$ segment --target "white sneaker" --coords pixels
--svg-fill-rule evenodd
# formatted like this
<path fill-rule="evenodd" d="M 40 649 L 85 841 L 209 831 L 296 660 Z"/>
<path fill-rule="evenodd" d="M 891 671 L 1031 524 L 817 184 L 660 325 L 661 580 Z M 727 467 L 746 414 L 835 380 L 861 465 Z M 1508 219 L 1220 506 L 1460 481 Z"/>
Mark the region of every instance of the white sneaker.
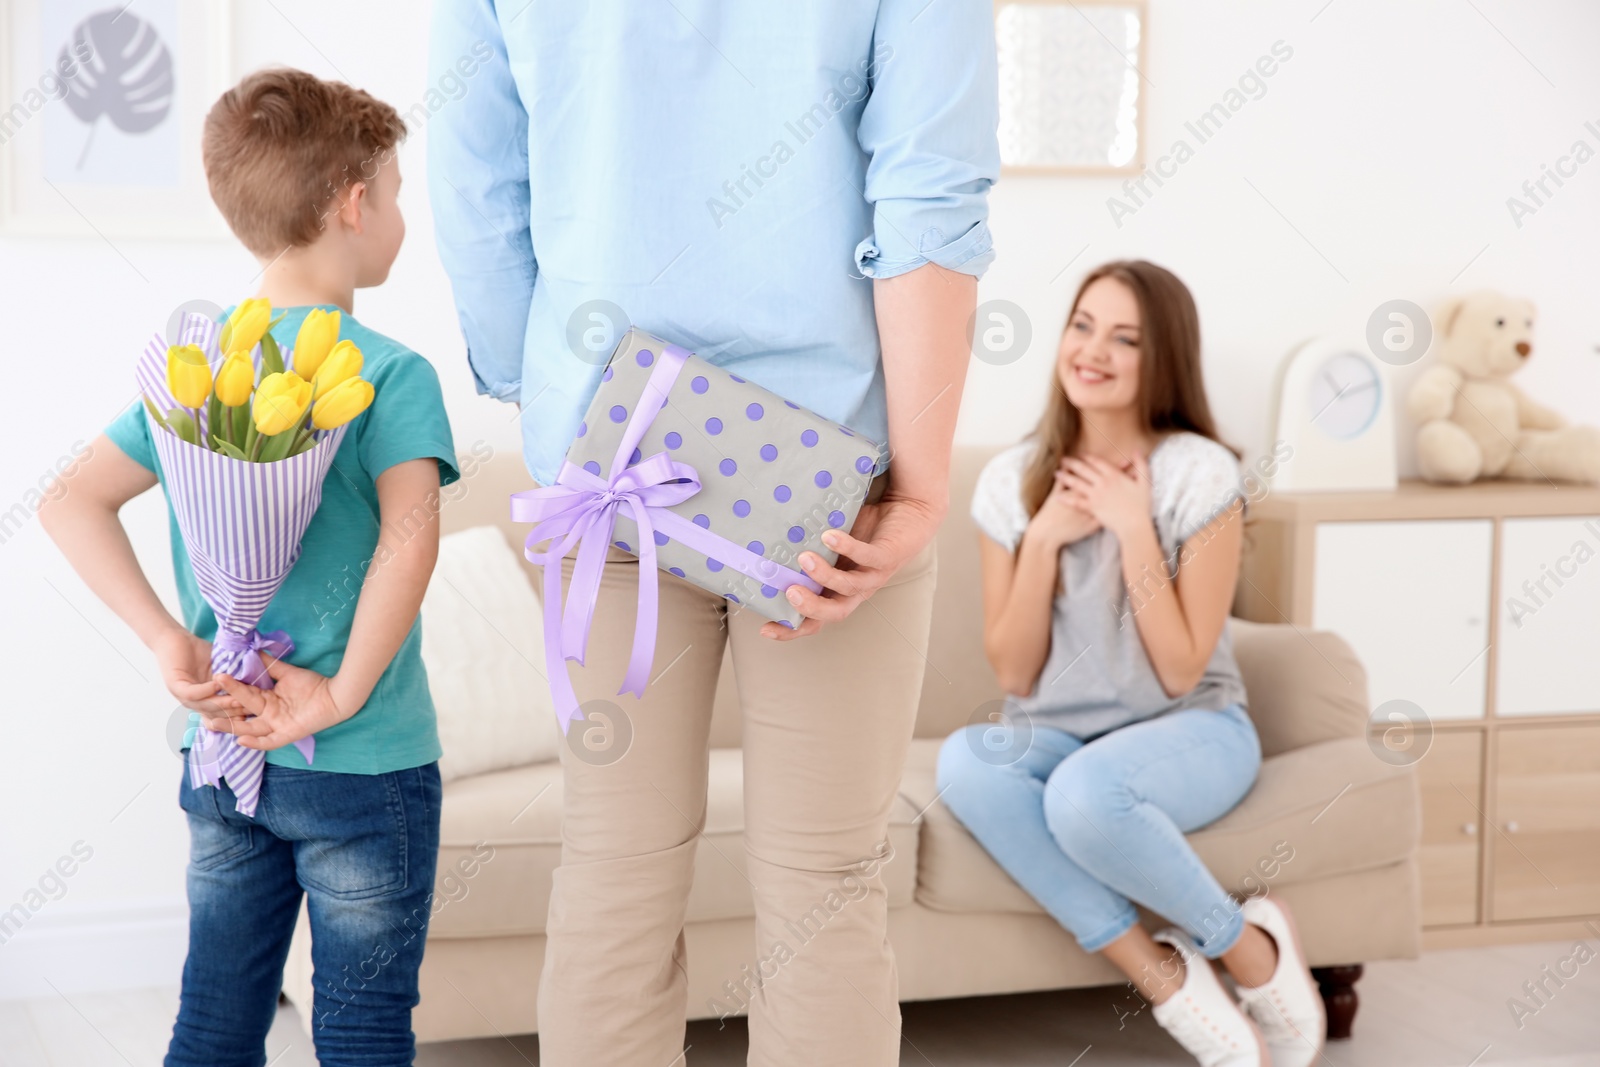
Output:
<path fill-rule="evenodd" d="M 1153 1007 L 1152 1013 L 1157 1022 L 1204 1067 L 1269 1067 L 1268 1051 L 1261 1033 L 1251 1019 L 1242 1012 L 1215 975 L 1209 960 L 1201 955 L 1189 937 L 1179 929 L 1169 929 L 1153 936 L 1156 941 L 1171 945 L 1181 953 L 1186 972 L 1183 986 L 1165 1001 Z"/>
<path fill-rule="evenodd" d="M 1258 1025 L 1268 1043 L 1274 1067 L 1308 1067 L 1317 1060 L 1323 1048 L 1326 1029 L 1324 1006 L 1317 986 L 1309 972 L 1293 919 L 1286 905 L 1268 897 L 1250 897 L 1241 907 L 1245 921 L 1263 929 L 1276 941 L 1278 958 L 1274 974 L 1265 984 L 1253 988 L 1235 984 L 1241 1004 Z"/>

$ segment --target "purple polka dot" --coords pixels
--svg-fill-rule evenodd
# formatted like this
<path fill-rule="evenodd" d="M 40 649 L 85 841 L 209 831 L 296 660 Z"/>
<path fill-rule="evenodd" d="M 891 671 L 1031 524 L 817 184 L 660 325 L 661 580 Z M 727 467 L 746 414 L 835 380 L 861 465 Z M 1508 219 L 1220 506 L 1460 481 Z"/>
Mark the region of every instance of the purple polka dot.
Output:
<path fill-rule="evenodd" d="M 776 596 L 778 592 L 777 588 L 766 585 L 761 586 L 761 592 L 763 596 L 769 599 Z"/>
<path fill-rule="evenodd" d="M 729 593 L 725 594 L 725 598 L 735 603 L 740 603 L 739 598 L 735 594 Z"/>
<path fill-rule="evenodd" d="M 742 518 L 748 516 L 751 511 L 751 505 L 747 500 L 741 499 L 737 499 L 731 507 L 735 515 Z"/>
<path fill-rule="evenodd" d="M 670 541 L 670 537 L 659 531 L 653 531 L 653 537 L 657 546 L 666 546 Z"/>
<path fill-rule="evenodd" d="M 669 449 L 676 449 L 680 447 L 682 443 L 682 438 L 680 434 L 675 431 L 670 431 L 665 436 L 664 440 L 665 446 Z"/>
<path fill-rule="evenodd" d="M 732 458 L 723 458 L 719 464 L 719 471 L 725 476 L 732 476 L 737 470 L 737 464 Z"/>
<path fill-rule="evenodd" d="M 794 629 L 794 623 L 787 620 L 777 620 L 778 624 L 790 629 Z"/>
<path fill-rule="evenodd" d="M 713 572 L 717 572 L 723 569 L 723 564 L 719 561 L 713 558 L 708 557 L 706 563 L 707 569 Z"/>
<path fill-rule="evenodd" d="M 746 545 L 747 549 L 751 552 L 757 555 L 763 555 L 765 550 L 764 544 L 758 540 L 753 540 Z"/>
<path fill-rule="evenodd" d="M 650 366 L 653 362 L 654 357 L 652 352 L 647 349 L 641 349 L 636 355 L 636 360 L 639 366 L 644 367 Z"/>
<path fill-rule="evenodd" d="M 785 405 L 792 409 L 796 410 L 800 410 L 798 405 L 786 399 L 784 401 Z"/>
<path fill-rule="evenodd" d="M 831 475 L 827 470 L 818 471 L 814 478 L 815 484 L 820 488 L 825 488 L 831 485 L 832 479 Z"/>
<path fill-rule="evenodd" d="M 686 573 L 680 568 L 676 567 L 668 568 L 670 573 L 678 577 L 682 578 L 686 577 Z"/>
<path fill-rule="evenodd" d="M 692 391 L 697 394 L 704 394 L 709 389 L 709 381 L 703 376 L 697 376 L 692 379 L 691 385 Z"/>
<path fill-rule="evenodd" d="M 828 518 L 831 527 L 837 528 L 843 526 L 846 516 L 840 511 L 835 510 L 830 513 Z"/>
<path fill-rule="evenodd" d="M 778 455 L 778 451 L 775 445 L 769 443 L 763 445 L 759 452 L 762 459 L 768 462 L 774 461 Z"/>
<path fill-rule="evenodd" d="M 641 449 L 635 448 L 629 460 L 628 465 L 638 464 L 642 457 Z"/>
<path fill-rule="evenodd" d="M 855 466 L 859 473 L 866 474 L 870 473 L 875 465 L 873 460 L 870 457 L 862 456 L 857 459 Z"/>
<path fill-rule="evenodd" d="M 818 436 L 815 430 L 809 429 L 802 432 L 800 439 L 802 444 L 806 447 L 814 447 L 818 442 Z"/>
<path fill-rule="evenodd" d="M 587 425 L 586 421 L 580 422 L 580 427 L 578 431 L 577 436 L 581 438 L 587 433 Z"/>
<path fill-rule="evenodd" d="M 851 430 L 844 426 L 840 425 L 839 430 L 847 436 L 851 437 L 855 436 Z"/>
<path fill-rule="evenodd" d="M 605 382 L 612 380 L 613 374 L 613 368 L 608 365 L 604 372 L 602 380 Z"/>
<path fill-rule="evenodd" d="M 723 426 L 722 421 L 716 417 L 712 417 L 707 419 L 704 425 L 707 433 L 714 436 L 718 435 L 722 432 Z"/>
<path fill-rule="evenodd" d="M 734 383 L 745 384 L 746 380 L 736 375 L 730 373 L 729 377 Z"/>
<path fill-rule="evenodd" d="M 597 461 L 591 460 L 586 462 L 582 465 L 584 470 L 594 475 L 599 476 L 601 472 L 601 468 Z"/>
<path fill-rule="evenodd" d="M 626 420 L 628 414 L 626 408 L 621 405 L 614 405 L 609 412 L 609 416 L 613 422 L 620 423 Z"/>
<path fill-rule="evenodd" d="M 623 541 L 619 540 L 614 542 L 615 546 L 625 551 L 632 551 L 629 545 Z"/>
<path fill-rule="evenodd" d="M 780 484 L 774 490 L 774 498 L 780 503 L 786 503 L 791 499 L 792 493 L 788 486 Z"/>
<path fill-rule="evenodd" d="M 758 421 L 764 416 L 764 410 L 761 404 L 757 403 L 750 403 L 746 409 L 746 415 L 752 421 Z"/>
<path fill-rule="evenodd" d="M 692 520 L 695 524 L 708 529 L 710 525 L 710 521 L 708 516 L 704 514 L 696 514 Z"/>
<path fill-rule="evenodd" d="M 802 526 L 797 525 L 791 527 L 788 531 L 788 538 L 791 543 L 799 543 L 805 539 L 806 531 Z"/>

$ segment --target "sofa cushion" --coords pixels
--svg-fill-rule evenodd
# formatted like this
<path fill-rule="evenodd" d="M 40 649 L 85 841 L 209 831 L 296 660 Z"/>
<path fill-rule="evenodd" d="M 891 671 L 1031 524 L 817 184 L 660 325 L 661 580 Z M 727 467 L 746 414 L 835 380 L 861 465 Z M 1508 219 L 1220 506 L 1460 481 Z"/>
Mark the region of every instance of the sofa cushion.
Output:
<path fill-rule="evenodd" d="M 1336 634 L 1280 624 L 1262 624 L 1235 618 L 1229 620 L 1236 658 L 1248 695 L 1248 709 L 1259 736 L 1264 757 L 1271 757 L 1322 741 L 1364 737 L 1369 712 L 1366 670 L 1349 644 Z"/>
<path fill-rule="evenodd" d="M 552 872 L 559 863 L 561 847 L 562 771 L 558 760 L 458 779 L 444 786 L 441 819 L 441 846 L 430 938 L 466 938 L 543 933 L 548 909 Z M 742 761 L 740 749 L 712 749 L 710 756 L 705 830 L 696 851 L 694 880 L 686 916 L 688 922 L 752 917 L 753 905 L 743 848 Z M 915 892 L 918 842 L 917 811 L 902 795 L 891 810 L 889 836 L 896 858 L 882 868 L 891 908 L 911 903 Z"/>
<path fill-rule="evenodd" d="M 1240 894 L 1393 864 L 1413 854 L 1420 836 L 1420 800 L 1413 772 L 1376 759 L 1361 739 L 1347 738 L 1312 745 L 1264 760 L 1255 788 L 1233 811 L 1187 838 L 1225 889 Z M 936 910 L 1038 912 L 1043 909 L 1000 868 L 943 804 L 936 801 L 935 766 L 940 742 L 931 738 L 915 740 L 901 793 L 917 810 L 925 807 L 919 856 L 918 902 Z"/>

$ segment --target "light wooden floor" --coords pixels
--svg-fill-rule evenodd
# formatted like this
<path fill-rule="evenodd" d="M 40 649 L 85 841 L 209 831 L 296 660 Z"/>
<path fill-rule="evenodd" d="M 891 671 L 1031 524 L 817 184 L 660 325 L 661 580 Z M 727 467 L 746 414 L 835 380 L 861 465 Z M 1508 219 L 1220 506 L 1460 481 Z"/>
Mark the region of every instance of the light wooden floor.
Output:
<path fill-rule="evenodd" d="M 1362 1000 L 1354 1039 L 1328 1047 L 1324 1067 L 1600 1067 L 1600 959 L 1591 961 L 1518 1030 L 1507 1004 L 1543 968 L 1570 954 L 1571 944 L 1555 943 L 1429 953 L 1419 961 L 1372 964 L 1358 987 Z M 1192 1064 L 1144 1012 L 1117 1024 L 1123 989 L 1105 989 L 909 1004 L 903 1008 L 903 1067 L 972 1067 L 996 1065 L 1023 1067 L 1117 1067 Z M 157 1067 L 162 1060 L 177 1002 L 176 988 L 0 1003 L 0 1063 L 8 1067 Z M 538 1062 L 536 1037 L 432 1044 L 420 1049 L 418 1067 L 534 1067 Z M 745 1026 L 699 1022 L 688 1027 L 689 1067 L 732 1067 L 745 1063 Z M 315 1056 L 292 1008 L 283 1008 L 268 1041 L 269 1067 L 315 1067 Z"/>

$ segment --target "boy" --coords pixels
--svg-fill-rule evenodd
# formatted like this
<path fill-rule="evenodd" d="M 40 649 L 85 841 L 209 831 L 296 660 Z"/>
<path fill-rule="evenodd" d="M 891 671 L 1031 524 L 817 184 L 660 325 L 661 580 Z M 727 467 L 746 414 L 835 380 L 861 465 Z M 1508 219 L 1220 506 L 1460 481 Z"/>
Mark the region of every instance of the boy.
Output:
<path fill-rule="evenodd" d="M 410 1024 L 434 879 L 440 815 L 439 740 L 420 652 L 419 606 L 437 554 L 439 489 L 459 477 L 437 376 L 429 362 L 350 317 L 354 290 L 383 283 L 403 239 L 396 147 L 406 131 L 395 109 L 354 88 L 282 68 L 253 74 L 220 98 L 204 123 L 204 159 L 212 196 L 234 232 L 264 266 L 258 295 L 288 314 L 272 333 L 288 347 L 312 308 L 341 312 L 341 335 L 360 347 L 376 396 L 342 441 L 296 564 L 258 626 L 292 635 L 292 661 L 268 660 L 275 688 L 266 691 L 209 672 L 215 617 L 199 594 L 175 519 L 170 532 L 183 623 L 168 614 L 139 567 L 116 512 L 161 477 L 145 415 L 137 403 L 112 423 L 40 519 L 91 589 L 140 635 L 155 655 L 169 690 L 206 728 L 236 733 L 241 744 L 268 752 L 255 818 L 239 815 L 231 787 L 191 786 L 185 768 L 179 798 L 191 831 L 189 949 L 167 1067 L 260 1066 L 302 893 L 307 895 L 313 940 L 315 1045 L 323 1066 L 412 1064 L 415 1044 Z M 316 734 L 312 765 L 289 743 Z"/>

